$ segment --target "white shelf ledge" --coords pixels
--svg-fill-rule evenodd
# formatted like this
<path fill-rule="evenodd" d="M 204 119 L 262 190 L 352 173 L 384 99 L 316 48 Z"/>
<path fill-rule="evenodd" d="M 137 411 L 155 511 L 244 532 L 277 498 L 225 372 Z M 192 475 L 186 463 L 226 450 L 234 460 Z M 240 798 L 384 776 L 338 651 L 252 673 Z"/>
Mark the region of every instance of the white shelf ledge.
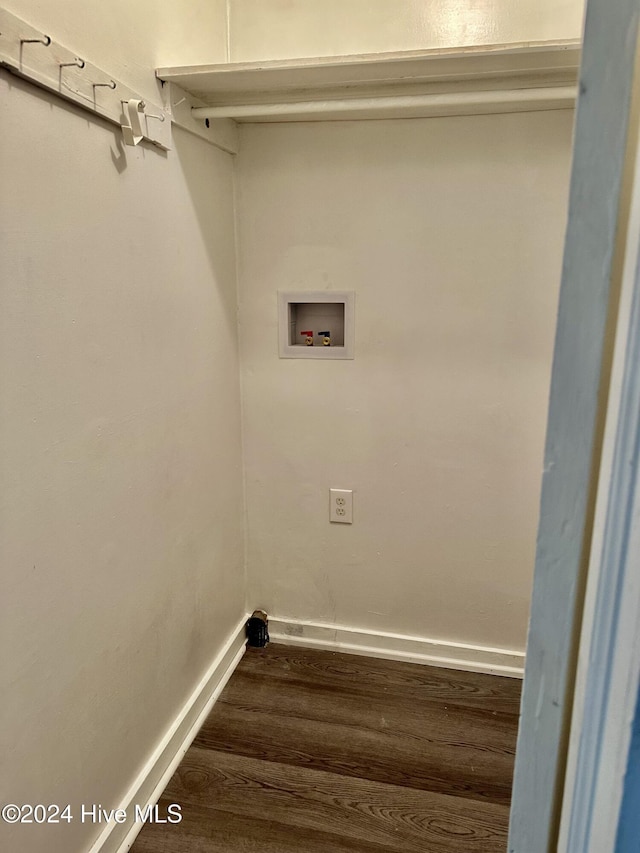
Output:
<path fill-rule="evenodd" d="M 192 116 L 197 119 L 232 118 L 238 121 L 279 121 L 406 117 L 570 108 L 575 101 L 581 45 L 573 40 L 466 48 L 260 62 L 158 68 L 157 75 L 161 80 L 176 84 L 190 95 L 196 108 Z"/>

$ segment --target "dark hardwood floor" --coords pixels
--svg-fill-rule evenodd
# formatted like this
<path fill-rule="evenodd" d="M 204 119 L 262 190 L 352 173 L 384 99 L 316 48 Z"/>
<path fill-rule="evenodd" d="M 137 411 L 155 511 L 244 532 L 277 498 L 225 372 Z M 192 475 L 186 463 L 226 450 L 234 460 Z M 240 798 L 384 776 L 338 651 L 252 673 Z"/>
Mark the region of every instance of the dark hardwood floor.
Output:
<path fill-rule="evenodd" d="M 159 804 L 162 811 L 171 803 L 181 804 L 183 819 L 180 824 L 146 824 L 131 850 L 137 853 L 359 853 L 505 853 L 521 684 L 518 680 L 438 668 L 272 644 L 264 649 L 249 649 L 167 787 Z"/>

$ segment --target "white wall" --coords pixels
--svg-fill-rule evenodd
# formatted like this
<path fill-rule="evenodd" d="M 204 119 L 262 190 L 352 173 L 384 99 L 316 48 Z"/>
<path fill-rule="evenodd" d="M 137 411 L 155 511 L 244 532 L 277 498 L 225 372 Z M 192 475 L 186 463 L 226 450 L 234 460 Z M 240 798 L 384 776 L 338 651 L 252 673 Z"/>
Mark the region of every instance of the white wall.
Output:
<path fill-rule="evenodd" d="M 420 120 L 242 126 L 238 171 L 239 242 L 249 584 L 255 603 L 277 616 L 519 650 L 524 648 L 533 564 L 552 345 L 566 211 L 572 111 Z M 276 290 L 353 289 L 356 293 L 356 356 L 353 362 L 278 359 Z M 333 525 L 328 522 L 328 488 L 354 488 L 354 526 Z"/>
<path fill-rule="evenodd" d="M 550 40 L 579 39 L 582 31 L 583 0 L 436 0 L 289 0 L 229 0 L 230 60 L 237 61 L 364 53 Z"/>
<path fill-rule="evenodd" d="M 165 155 L 149 146 L 123 149 L 119 131 L 1 72 L 2 136 L 0 142 L 0 388 L 1 561 L 3 576 L 0 629 L 2 687 L 0 800 L 4 803 L 98 803 L 115 807 L 244 612 L 244 583 L 232 158 L 177 129 L 174 150 Z M 84 4 L 11 4 L 32 19 L 128 83 L 155 89 L 151 60 L 156 34 L 136 4 L 95 4 L 90 18 Z M 84 853 L 102 827 L 75 821 L 71 825 L 16 827 L 0 824 L 0 848 L 25 853 Z M 144 52 L 139 68 L 120 63 L 117 11 L 134 23 Z M 84 33 L 70 27 L 83 19 Z"/>

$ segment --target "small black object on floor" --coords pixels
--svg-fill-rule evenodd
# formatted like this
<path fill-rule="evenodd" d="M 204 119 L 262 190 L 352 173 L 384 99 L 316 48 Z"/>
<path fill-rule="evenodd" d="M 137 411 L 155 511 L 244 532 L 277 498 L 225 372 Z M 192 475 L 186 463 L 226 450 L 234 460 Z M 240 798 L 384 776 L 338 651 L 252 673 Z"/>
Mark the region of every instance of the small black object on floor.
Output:
<path fill-rule="evenodd" d="M 266 646 L 269 641 L 268 626 L 268 620 L 266 612 L 257 609 L 248 620 L 246 624 L 247 646 L 261 648 Z"/>

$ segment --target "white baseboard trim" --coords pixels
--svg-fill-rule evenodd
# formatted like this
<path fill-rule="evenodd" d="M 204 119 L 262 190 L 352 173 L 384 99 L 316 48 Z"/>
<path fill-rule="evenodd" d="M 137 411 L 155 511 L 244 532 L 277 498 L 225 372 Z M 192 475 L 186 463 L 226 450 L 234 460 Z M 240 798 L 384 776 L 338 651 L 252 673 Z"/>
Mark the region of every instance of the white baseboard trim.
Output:
<path fill-rule="evenodd" d="M 479 646 L 361 629 L 276 617 L 269 615 L 269 632 L 271 641 L 292 645 L 336 651 L 462 670 L 481 672 L 517 678 L 523 678 L 525 654 L 519 651 Z"/>
<path fill-rule="evenodd" d="M 167 784 L 241 659 L 245 651 L 245 626 L 247 618 L 246 614 L 237 625 L 201 680 L 187 700 L 165 734 L 129 789 L 118 807 L 126 811 L 127 821 L 121 824 L 113 822 L 108 824 L 90 849 L 88 853 L 126 853 L 131 847 L 144 824 L 135 820 L 135 806 L 139 805 L 143 810 L 156 804 Z"/>

